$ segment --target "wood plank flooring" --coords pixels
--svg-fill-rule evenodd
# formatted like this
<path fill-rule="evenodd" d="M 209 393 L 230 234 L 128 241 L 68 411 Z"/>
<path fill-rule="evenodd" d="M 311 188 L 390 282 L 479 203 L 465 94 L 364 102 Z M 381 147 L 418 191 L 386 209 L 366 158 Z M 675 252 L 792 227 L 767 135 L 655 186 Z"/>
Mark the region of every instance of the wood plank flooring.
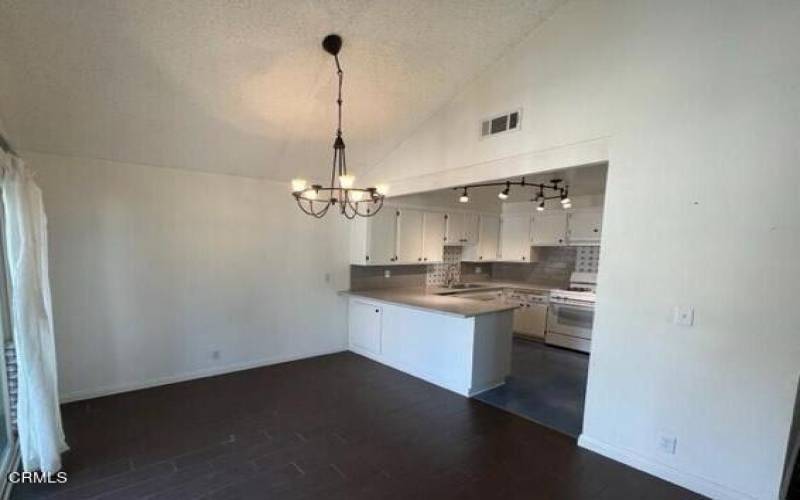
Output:
<path fill-rule="evenodd" d="M 65 456 L 66 485 L 15 486 L 12 498 L 186 499 L 191 498 L 228 499 L 431 499 L 699 499 L 695 494 L 577 447 L 574 439 L 475 400 L 467 399 L 351 353 L 340 353 L 220 376 L 68 404 L 63 407 L 64 424 L 71 449 Z"/>

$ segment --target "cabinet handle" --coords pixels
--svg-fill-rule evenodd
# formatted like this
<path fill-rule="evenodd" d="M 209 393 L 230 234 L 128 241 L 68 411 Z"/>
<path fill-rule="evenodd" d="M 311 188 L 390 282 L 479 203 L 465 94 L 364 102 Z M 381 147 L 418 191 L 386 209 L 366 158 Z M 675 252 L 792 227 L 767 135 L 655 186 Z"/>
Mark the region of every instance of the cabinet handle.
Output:
<path fill-rule="evenodd" d="M 559 243 L 563 243 L 563 239 L 559 239 L 558 241 Z"/>
<path fill-rule="evenodd" d="M 525 260 L 527 258 L 524 256 L 522 256 L 522 260 Z"/>
<path fill-rule="evenodd" d="M 369 255 L 366 255 L 365 258 L 366 261 L 369 261 L 370 259 Z"/>
<path fill-rule="evenodd" d="M 425 261 L 429 260 L 428 259 L 427 257 L 422 259 Z"/>
<path fill-rule="evenodd" d="M 375 312 L 378 313 L 381 311 L 379 309 L 375 309 Z"/>
<path fill-rule="evenodd" d="M 422 261 L 422 260 L 421 256 L 419 259 L 418 257 L 418 261 Z"/>
<path fill-rule="evenodd" d="M 593 230 L 594 233 L 598 233 L 600 231 L 596 228 L 594 229 Z"/>
<path fill-rule="evenodd" d="M 479 260 L 482 260 L 483 258 L 483 256 L 479 256 Z"/>

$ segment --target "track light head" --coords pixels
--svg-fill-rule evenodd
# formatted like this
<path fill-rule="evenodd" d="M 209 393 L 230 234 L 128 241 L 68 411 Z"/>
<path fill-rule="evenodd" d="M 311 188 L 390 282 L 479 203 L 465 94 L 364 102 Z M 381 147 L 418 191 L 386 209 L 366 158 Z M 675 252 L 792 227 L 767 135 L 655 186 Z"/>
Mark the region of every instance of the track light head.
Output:
<path fill-rule="evenodd" d="M 469 202 L 469 198 L 467 188 L 464 188 L 463 192 L 459 199 L 459 202 L 463 203 L 467 203 Z"/>

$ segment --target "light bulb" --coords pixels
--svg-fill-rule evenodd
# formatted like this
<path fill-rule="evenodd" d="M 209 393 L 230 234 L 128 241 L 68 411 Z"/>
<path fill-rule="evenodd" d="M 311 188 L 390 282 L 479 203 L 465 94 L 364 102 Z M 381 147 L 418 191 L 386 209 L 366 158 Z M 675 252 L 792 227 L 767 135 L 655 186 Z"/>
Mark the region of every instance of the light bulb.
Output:
<path fill-rule="evenodd" d="M 569 197 L 567 196 L 565 196 L 559 201 L 563 204 L 561 205 L 566 205 L 571 204 L 571 201 Z"/>
<path fill-rule="evenodd" d="M 350 190 L 349 189 L 348 194 L 349 199 L 353 202 L 358 202 L 363 200 L 365 194 L 364 191 L 356 190 Z"/>
<path fill-rule="evenodd" d="M 307 185 L 307 181 L 305 179 L 297 178 L 296 179 L 292 179 L 291 184 L 292 188 L 292 192 L 299 192 L 305 190 Z"/>
<path fill-rule="evenodd" d="M 343 175 L 339 176 L 339 183 L 341 188 L 345 189 L 349 189 L 353 186 L 355 181 L 355 177 L 352 175 Z"/>
<path fill-rule="evenodd" d="M 504 200 L 508 199 L 509 195 L 509 189 L 507 188 L 499 193 L 498 194 L 498 198 L 502 200 Z"/>
<path fill-rule="evenodd" d="M 375 190 L 378 194 L 386 196 L 389 190 L 389 186 L 386 184 L 378 184 L 375 186 Z"/>
<path fill-rule="evenodd" d="M 562 206 L 565 209 L 570 209 L 572 207 L 571 203 L 563 203 Z"/>
<path fill-rule="evenodd" d="M 318 191 L 316 189 L 312 189 L 305 192 L 304 191 L 303 197 L 310 200 L 316 200 L 318 195 Z"/>
<path fill-rule="evenodd" d="M 538 211 L 544 211 L 545 207 L 545 205 L 544 200 L 540 202 L 536 209 Z"/>
<path fill-rule="evenodd" d="M 459 201 L 459 202 L 463 203 L 467 203 L 469 202 L 469 198 L 468 195 L 464 194 L 460 196 Z"/>

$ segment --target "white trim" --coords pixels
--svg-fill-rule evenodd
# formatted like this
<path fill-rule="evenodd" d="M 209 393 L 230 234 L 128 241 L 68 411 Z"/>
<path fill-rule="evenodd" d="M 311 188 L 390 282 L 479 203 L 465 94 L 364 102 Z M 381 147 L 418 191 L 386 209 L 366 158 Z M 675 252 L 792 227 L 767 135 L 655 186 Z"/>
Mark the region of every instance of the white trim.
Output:
<path fill-rule="evenodd" d="M 670 466 L 641 455 L 631 450 L 615 446 L 590 437 L 585 434 L 581 434 L 578 439 L 579 446 L 647 473 L 711 498 L 722 500 L 752 500 L 757 498 L 746 493 L 732 489 L 707 478 L 694 474 L 676 469 Z"/>
<path fill-rule="evenodd" d="M 186 381 L 229 373 L 303 359 L 346 351 L 347 345 L 343 344 L 339 347 L 321 351 L 259 359 L 217 367 L 206 368 L 182 374 L 162 377 L 144 381 L 100 387 L 69 392 L 61 395 L 60 400 L 62 404 L 64 403 L 99 397 L 153 387 Z"/>

